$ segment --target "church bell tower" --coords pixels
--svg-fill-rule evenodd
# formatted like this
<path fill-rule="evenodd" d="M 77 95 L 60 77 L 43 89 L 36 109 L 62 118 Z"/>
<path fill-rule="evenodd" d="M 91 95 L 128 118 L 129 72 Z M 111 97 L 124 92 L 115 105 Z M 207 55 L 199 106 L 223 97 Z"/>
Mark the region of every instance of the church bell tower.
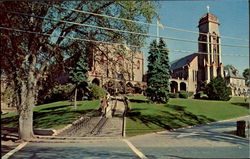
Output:
<path fill-rule="evenodd" d="M 223 68 L 221 56 L 221 41 L 219 29 L 219 25 L 220 25 L 217 17 L 209 12 L 209 9 L 208 11 L 205 15 L 200 18 L 198 27 L 199 29 L 198 48 L 199 55 L 198 57 L 199 63 L 198 61 L 199 73 L 198 78 L 200 81 L 204 81 L 205 83 L 209 83 L 211 79 L 215 78 L 215 77 L 219 76 L 223 77 Z"/>

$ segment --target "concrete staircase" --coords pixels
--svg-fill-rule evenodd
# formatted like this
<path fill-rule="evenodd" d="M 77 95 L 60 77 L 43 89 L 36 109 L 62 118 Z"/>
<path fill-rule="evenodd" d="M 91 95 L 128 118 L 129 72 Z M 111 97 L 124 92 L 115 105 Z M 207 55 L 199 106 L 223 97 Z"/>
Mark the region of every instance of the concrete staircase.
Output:
<path fill-rule="evenodd" d="M 97 117 L 88 117 L 87 119 L 83 120 L 78 120 L 80 121 L 74 124 L 64 132 L 63 132 L 57 136 L 72 137 L 122 137 L 123 126 L 124 118 L 125 105 L 123 101 L 112 98 L 110 102 L 108 110 L 105 115 L 104 115 Z"/>

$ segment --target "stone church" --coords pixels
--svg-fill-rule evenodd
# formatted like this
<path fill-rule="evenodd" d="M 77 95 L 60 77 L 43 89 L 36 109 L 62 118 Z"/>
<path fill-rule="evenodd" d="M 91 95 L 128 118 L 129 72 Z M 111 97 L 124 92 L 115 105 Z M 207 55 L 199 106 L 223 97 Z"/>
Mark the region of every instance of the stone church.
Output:
<path fill-rule="evenodd" d="M 170 88 L 171 86 L 171 92 L 177 92 L 181 90 L 192 92 L 196 92 L 200 90 L 205 84 L 209 83 L 212 78 L 219 76 L 224 77 L 222 61 L 221 56 L 221 47 L 220 45 L 221 41 L 219 29 L 220 24 L 217 17 L 211 13 L 207 13 L 200 18 L 198 28 L 199 28 L 198 47 L 198 52 L 192 54 L 177 60 L 173 61 L 170 68 L 172 78 L 170 79 L 171 83 Z"/>
<path fill-rule="evenodd" d="M 131 49 L 125 45 L 116 45 L 100 44 L 97 46 L 89 46 L 88 55 L 88 67 L 89 65 L 88 78 L 89 82 L 97 85 L 103 87 L 107 83 L 111 81 L 116 81 L 121 84 L 127 84 L 133 87 L 135 85 L 146 85 L 142 81 L 144 73 L 144 55 L 142 51 L 136 50 Z"/>

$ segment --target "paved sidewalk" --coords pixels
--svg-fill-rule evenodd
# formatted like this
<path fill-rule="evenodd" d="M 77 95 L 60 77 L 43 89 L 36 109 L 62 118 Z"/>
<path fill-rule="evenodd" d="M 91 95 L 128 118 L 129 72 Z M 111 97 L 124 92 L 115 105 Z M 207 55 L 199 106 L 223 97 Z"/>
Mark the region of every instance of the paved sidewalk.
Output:
<path fill-rule="evenodd" d="M 41 158 L 46 159 L 56 158 L 65 159 L 109 159 L 123 159 L 130 158 L 128 159 L 138 158 L 159 159 L 164 159 L 196 158 L 249 158 L 249 140 L 230 134 L 232 130 L 236 130 L 236 121 L 242 119 L 249 120 L 249 116 L 227 121 L 214 123 L 190 128 L 180 129 L 171 132 L 169 131 L 159 132 L 161 133 L 150 134 L 127 138 L 125 140 L 121 139 L 93 140 L 86 140 L 79 143 L 29 143 L 23 148 L 9 158 L 13 159 Z"/>
<path fill-rule="evenodd" d="M 160 158 L 164 159 L 173 157 L 174 158 L 246 158 L 250 157 L 249 154 L 249 140 L 244 138 L 238 137 L 230 133 L 236 129 L 236 121 L 244 119 L 249 121 L 249 116 L 245 117 L 222 122 L 218 122 L 206 125 L 183 129 L 179 129 L 171 132 L 167 131 L 162 132 L 155 134 L 151 134 L 134 137 L 131 137 L 129 140 L 142 152 L 149 158 Z"/>

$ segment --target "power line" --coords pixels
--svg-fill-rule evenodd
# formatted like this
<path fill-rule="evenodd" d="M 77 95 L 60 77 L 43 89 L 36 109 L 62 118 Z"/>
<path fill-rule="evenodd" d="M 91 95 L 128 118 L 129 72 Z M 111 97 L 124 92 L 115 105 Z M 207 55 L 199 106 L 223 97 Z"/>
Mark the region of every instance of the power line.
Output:
<path fill-rule="evenodd" d="M 159 27 L 159 25 L 157 24 L 150 23 L 138 21 L 122 18 L 114 17 L 115 16 L 110 16 L 102 14 L 95 13 L 81 10 L 66 8 L 67 7 L 62 7 L 54 5 L 46 4 L 47 3 L 36 2 L 36 3 L 45 5 L 50 6 L 55 8 L 68 10 L 80 13 L 84 13 L 96 16 L 107 17 L 105 18 L 110 18 L 118 20 L 126 21 L 135 23 L 147 25 Z M 170 29 L 184 32 L 194 33 L 200 35 L 208 35 L 211 33 L 204 33 L 182 29 L 174 27 L 166 26 L 162 26 L 162 28 Z M 235 40 L 247 41 L 248 42 L 249 40 L 236 37 L 226 36 L 220 36 L 221 38 L 225 38 Z"/>
<path fill-rule="evenodd" d="M 13 28 L 1 27 L 0 28 L 1 29 L 6 30 L 19 32 L 26 33 L 42 35 L 53 37 L 64 38 L 75 40 L 91 42 L 98 43 L 108 44 L 119 45 L 128 46 L 126 47 L 133 48 L 131 47 L 137 48 L 154 49 L 154 48 L 147 47 L 143 46 L 133 45 L 126 45 L 121 43 L 107 42 L 100 41 L 96 40 L 92 40 L 80 38 L 71 37 L 67 36 L 55 36 L 51 34 L 38 32 L 31 31 L 27 31 Z M 190 53 L 203 54 L 207 54 L 209 53 L 201 52 L 195 52 L 184 50 L 169 50 L 169 52 L 177 52 Z M 221 55 L 228 56 L 242 56 L 247 57 L 250 55 L 234 54 L 223 54 Z M 161 49 L 155 48 L 156 49 L 160 50 Z M 219 55 L 218 52 L 217 55 Z M 164 48 L 163 50 L 165 50 Z"/>
<path fill-rule="evenodd" d="M 31 17 L 43 19 L 48 20 L 60 22 L 76 25 L 87 27 L 95 28 L 100 29 L 111 31 L 121 32 L 126 33 L 133 34 L 137 35 L 150 37 L 161 38 L 171 40 L 187 42 L 197 43 L 212 44 L 217 45 L 230 47 L 234 47 L 249 48 L 249 46 L 245 45 L 238 45 L 224 44 L 218 43 L 206 42 L 202 41 L 190 40 L 178 38 L 162 36 L 160 36 L 149 34 L 135 32 L 122 30 L 109 28 L 105 27 L 95 26 L 93 25 L 83 24 L 75 22 L 67 21 L 63 20 L 53 19 L 45 17 L 37 16 L 24 13 L 9 11 L 4 10 L 0 9 L 0 11 L 2 11 L 13 14 L 21 15 Z"/>

